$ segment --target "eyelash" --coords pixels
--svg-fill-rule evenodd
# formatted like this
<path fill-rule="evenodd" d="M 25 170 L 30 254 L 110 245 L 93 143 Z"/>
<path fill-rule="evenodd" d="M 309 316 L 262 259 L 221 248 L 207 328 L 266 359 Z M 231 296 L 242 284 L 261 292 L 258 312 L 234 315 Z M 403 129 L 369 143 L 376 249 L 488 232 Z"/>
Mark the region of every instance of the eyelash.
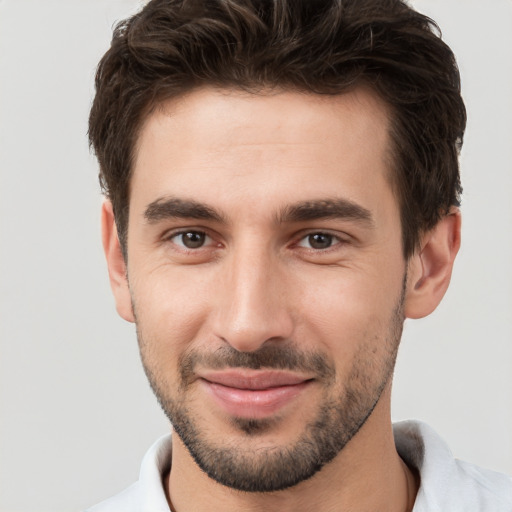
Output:
<path fill-rule="evenodd" d="M 301 234 L 292 245 L 292 247 L 300 247 L 308 252 L 317 253 L 326 253 L 336 249 L 341 244 L 346 244 L 348 241 L 328 231 L 322 231 L 318 230 Z M 195 252 L 211 245 L 211 242 L 214 242 L 214 237 L 210 236 L 205 230 L 197 229 L 186 229 L 167 234 L 163 239 L 165 241 L 170 242 L 177 246 L 182 250 L 189 252 Z M 203 238 L 203 243 L 196 247 L 187 247 L 182 238 L 182 244 L 175 241 L 178 237 L 182 237 L 185 235 L 198 235 Z M 301 244 L 309 238 L 314 237 L 325 237 L 328 239 L 329 243 L 328 247 L 311 247 L 311 238 L 310 241 L 309 248 Z M 218 242 L 217 247 L 222 246 Z M 206 242 L 209 238 L 210 243 Z"/>
<path fill-rule="evenodd" d="M 313 231 L 303 235 L 298 241 L 295 245 L 316 253 L 322 253 L 327 252 L 331 250 L 335 250 L 340 244 L 347 243 L 339 236 L 334 234 L 327 231 Z M 329 243 L 328 247 L 311 247 L 312 237 L 323 237 L 328 239 Z M 300 244 L 309 238 L 309 247 L 304 247 L 306 246 Z"/>
<path fill-rule="evenodd" d="M 174 240 L 181 236 L 182 237 L 188 234 L 200 235 L 206 239 L 214 240 L 206 231 L 198 229 L 187 229 L 174 232 L 168 234 L 164 237 L 164 241 L 173 243 L 181 248 L 181 250 L 190 251 L 195 251 L 204 248 L 204 243 L 198 247 L 188 247 L 183 243 L 178 243 Z"/>

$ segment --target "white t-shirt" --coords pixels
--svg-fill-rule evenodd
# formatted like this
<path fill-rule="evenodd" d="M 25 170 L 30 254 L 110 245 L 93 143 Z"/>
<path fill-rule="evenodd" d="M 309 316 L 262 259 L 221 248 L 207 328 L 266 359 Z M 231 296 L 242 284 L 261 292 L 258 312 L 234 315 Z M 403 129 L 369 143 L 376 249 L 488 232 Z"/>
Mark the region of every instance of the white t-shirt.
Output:
<path fill-rule="evenodd" d="M 401 457 L 409 466 L 417 468 L 420 474 L 421 482 L 414 507 L 412 512 L 512 512 L 512 479 L 505 475 L 454 459 L 449 449 L 442 439 L 426 424 L 415 421 L 404 421 L 394 425 L 394 433 L 397 449 Z M 164 474 L 170 469 L 171 451 L 171 438 L 170 434 L 158 440 L 147 452 L 142 463 L 139 480 L 121 493 L 87 510 L 86 512 L 170 512 L 162 482 Z"/>

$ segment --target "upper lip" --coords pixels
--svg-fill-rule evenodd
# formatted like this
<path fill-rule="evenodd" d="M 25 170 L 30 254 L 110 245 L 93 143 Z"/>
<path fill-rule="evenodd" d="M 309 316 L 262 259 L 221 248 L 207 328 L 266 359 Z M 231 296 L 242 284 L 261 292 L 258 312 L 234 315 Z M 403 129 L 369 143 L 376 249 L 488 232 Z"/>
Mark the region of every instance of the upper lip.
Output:
<path fill-rule="evenodd" d="M 256 390 L 261 390 L 276 387 L 296 385 L 312 379 L 303 375 L 290 372 L 277 370 L 250 370 L 232 369 L 230 370 L 215 370 L 198 372 L 198 377 L 209 382 L 225 386 L 239 389 Z"/>

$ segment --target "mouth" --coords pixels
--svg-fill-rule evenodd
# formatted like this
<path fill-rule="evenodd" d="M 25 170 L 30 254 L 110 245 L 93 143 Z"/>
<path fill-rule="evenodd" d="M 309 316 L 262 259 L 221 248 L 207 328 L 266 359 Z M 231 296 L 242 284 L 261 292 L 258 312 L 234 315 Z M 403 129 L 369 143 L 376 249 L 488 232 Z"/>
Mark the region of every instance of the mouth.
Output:
<path fill-rule="evenodd" d="M 207 393 L 222 410 L 231 416 L 250 419 L 259 419 L 266 418 L 274 414 L 292 402 L 310 386 L 314 380 L 310 377 L 286 371 L 248 370 L 237 369 L 235 370 L 212 371 L 200 372 L 199 381 Z"/>

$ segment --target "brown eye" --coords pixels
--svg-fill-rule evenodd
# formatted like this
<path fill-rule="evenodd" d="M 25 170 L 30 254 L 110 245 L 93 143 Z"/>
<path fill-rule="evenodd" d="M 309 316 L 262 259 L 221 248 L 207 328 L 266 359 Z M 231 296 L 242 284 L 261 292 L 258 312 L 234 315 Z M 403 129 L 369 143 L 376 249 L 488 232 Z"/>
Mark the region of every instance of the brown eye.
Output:
<path fill-rule="evenodd" d="M 315 249 L 325 249 L 331 246 L 334 238 L 330 235 L 323 233 L 316 233 L 308 236 L 308 240 L 311 247 Z"/>
<path fill-rule="evenodd" d="M 335 237 L 327 233 L 317 232 L 306 236 L 300 241 L 299 246 L 304 247 L 311 249 L 321 250 L 330 248 L 333 244 Z"/>
<path fill-rule="evenodd" d="M 204 232 L 196 231 L 189 231 L 185 232 L 179 233 L 171 237 L 175 244 L 179 245 L 188 249 L 195 249 L 203 247 L 205 243 L 209 238 Z"/>

